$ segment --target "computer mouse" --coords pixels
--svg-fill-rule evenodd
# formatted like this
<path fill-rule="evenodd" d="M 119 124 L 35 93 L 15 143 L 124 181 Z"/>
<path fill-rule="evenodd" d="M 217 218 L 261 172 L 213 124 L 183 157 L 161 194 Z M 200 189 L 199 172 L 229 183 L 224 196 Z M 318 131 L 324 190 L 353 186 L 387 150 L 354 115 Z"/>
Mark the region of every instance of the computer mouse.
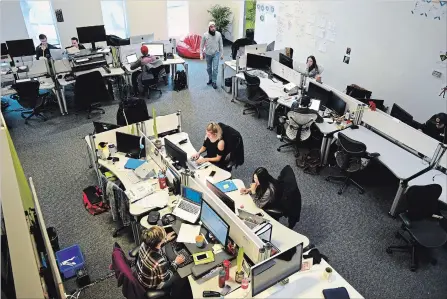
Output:
<path fill-rule="evenodd" d="M 57 77 L 58 79 L 62 79 L 63 75 L 58 75 Z"/>

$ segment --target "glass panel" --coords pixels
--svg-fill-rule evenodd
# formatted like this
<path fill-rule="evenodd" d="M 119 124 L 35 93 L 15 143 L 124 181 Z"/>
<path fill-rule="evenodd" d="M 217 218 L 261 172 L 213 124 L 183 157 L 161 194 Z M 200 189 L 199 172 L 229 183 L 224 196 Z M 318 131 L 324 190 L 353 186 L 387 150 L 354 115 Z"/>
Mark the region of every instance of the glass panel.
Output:
<path fill-rule="evenodd" d="M 39 37 L 38 39 L 39 34 L 45 34 L 47 37 L 49 43 L 53 45 L 58 45 L 60 44 L 56 26 L 55 25 L 55 21 L 53 17 L 53 10 L 50 1 L 33 1 L 23 0 L 20 2 L 22 10 L 29 37 L 33 39 L 35 46 L 40 44 Z"/>
<path fill-rule="evenodd" d="M 167 1 L 168 33 L 169 37 L 181 38 L 189 33 L 189 10 L 188 1 Z"/>
<path fill-rule="evenodd" d="M 103 18 L 104 23 L 107 36 L 108 35 L 115 35 L 121 38 L 127 38 L 128 34 L 126 18 L 126 13 L 124 1 L 101 1 L 101 3 Z"/>

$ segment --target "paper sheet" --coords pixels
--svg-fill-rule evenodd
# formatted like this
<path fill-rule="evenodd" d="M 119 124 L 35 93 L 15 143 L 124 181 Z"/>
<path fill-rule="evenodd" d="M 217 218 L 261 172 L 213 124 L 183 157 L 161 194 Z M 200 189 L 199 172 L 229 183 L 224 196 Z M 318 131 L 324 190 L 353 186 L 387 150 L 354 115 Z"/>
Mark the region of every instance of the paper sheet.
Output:
<path fill-rule="evenodd" d="M 161 208 L 165 207 L 168 203 L 169 199 L 169 193 L 165 191 L 158 191 L 139 200 L 132 202 L 132 204 L 136 205 L 142 208 L 157 208 L 155 207 Z"/>
<path fill-rule="evenodd" d="M 180 230 L 176 241 L 179 243 L 195 243 L 195 237 L 199 235 L 200 233 L 200 225 L 191 225 L 183 223 L 180 228 Z"/>
<path fill-rule="evenodd" d="M 336 38 L 336 34 L 335 31 L 328 31 L 330 30 L 326 31 L 326 39 L 331 42 L 335 42 Z"/>
<path fill-rule="evenodd" d="M 317 22 L 317 26 L 321 28 L 325 28 L 326 26 L 327 21 L 325 17 L 320 17 Z"/>
<path fill-rule="evenodd" d="M 315 14 L 310 14 L 308 17 L 307 22 L 311 24 L 314 24 L 316 19 L 316 18 Z"/>
<path fill-rule="evenodd" d="M 317 28 L 315 31 L 315 36 L 319 38 L 324 38 L 325 30 L 320 28 Z"/>
<path fill-rule="evenodd" d="M 322 53 L 326 53 L 327 49 L 327 42 L 325 41 L 321 41 L 319 45 L 318 50 Z"/>
<path fill-rule="evenodd" d="M 311 24 L 307 24 L 306 27 L 306 34 L 311 35 L 313 35 L 313 30 L 314 32 L 313 28 L 314 29 L 312 25 Z"/>

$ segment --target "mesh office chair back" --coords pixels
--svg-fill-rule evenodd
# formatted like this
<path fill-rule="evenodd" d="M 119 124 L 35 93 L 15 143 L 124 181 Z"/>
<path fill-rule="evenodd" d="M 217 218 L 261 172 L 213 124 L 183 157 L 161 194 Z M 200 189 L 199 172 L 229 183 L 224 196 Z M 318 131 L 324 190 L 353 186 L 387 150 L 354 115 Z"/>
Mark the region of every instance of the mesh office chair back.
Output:
<path fill-rule="evenodd" d="M 75 86 L 75 100 L 76 106 L 83 109 L 88 107 L 95 103 L 107 101 L 111 100 L 110 95 L 106 87 L 103 77 L 99 71 L 95 71 L 77 76 Z"/>
<path fill-rule="evenodd" d="M 30 81 L 22 82 L 14 84 L 13 87 L 17 92 L 18 98 L 18 103 L 25 108 L 35 108 L 39 106 L 43 101 L 44 100 L 38 101 L 39 97 L 39 89 L 40 85 L 39 81 L 32 80 Z"/>
<path fill-rule="evenodd" d="M 300 141 L 305 141 L 311 136 L 311 132 L 310 128 L 317 118 L 317 114 L 304 114 L 293 111 L 289 111 L 287 115 L 288 120 L 286 122 L 286 135 L 291 141 L 296 140 L 299 132 L 300 132 Z"/>
<path fill-rule="evenodd" d="M 244 72 L 244 75 L 247 87 L 247 95 L 248 99 L 253 100 L 255 100 L 260 97 L 261 93 L 260 84 L 260 79 L 256 76 L 252 75 L 247 72 Z"/>
<path fill-rule="evenodd" d="M 362 162 L 361 158 L 366 156 L 366 145 L 363 143 L 355 140 L 348 137 L 344 134 L 340 132 L 338 135 L 338 139 L 340 150 L 336 154 L 336 161 L 338 166 L 343 170 L 350 172 L 354 172 L 359 170 L 363 168 L 362 166 Z"/>
<path fill-rule="evenodd" d="M 437 184 L 429 184 L 431 185 L 419 186 L 412 186 L 406 191 L 405 196 L 405 201 L 407 205 L 407 215 L 412 221 L 416 221 L 424 219 L 430 219 L 433 214 L 438 214 L 440 209 L 439 204 L 439 198 L 442 192 L 442 187 Z"/>

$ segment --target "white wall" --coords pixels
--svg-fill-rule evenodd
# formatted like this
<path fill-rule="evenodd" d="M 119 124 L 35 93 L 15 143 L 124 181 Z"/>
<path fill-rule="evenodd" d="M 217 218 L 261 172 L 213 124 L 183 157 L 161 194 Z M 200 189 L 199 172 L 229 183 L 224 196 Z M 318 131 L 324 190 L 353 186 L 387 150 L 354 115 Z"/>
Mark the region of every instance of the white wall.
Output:
<path fill-rule="evenodd" d="M 130 35 L 138 35 L 154 33 L 156 40 L 164 40 L 168 39 L 167 14 L 167 6 L 166 1 L 162 0 L 150 1 L 128 0 L 126 1 L 127 11 L 127 17 Z"/>
<path fill-rule="evenodd" d="M 446 51 L 447 43 L 446 17 L 440 21 L 410 13 L 414 7 L 414 1 L 283 1 L 278 14 L 277 47 L 289 46 L 294 48 L 294 58 L 304 63 L 307 56 L 313 54 L 324 67 L 323 79 L 325 83 L 342 91 L 350 84 L 354 83 L 372 91 L 373 98 L 384 99 L 386 105 L 398 104 L 414 116 L 416 120 L 423 122 L 435 113 L 447 110 L 446 100 L 438 96 L 441 88 L 446 85 L 447 70 L 436 64 L 440 51 Z M 307 33 L 308 20 L 315 16 L 316 23 L 323 17 L 335 25 L 336 37 L 335 42 L 326 42 L 326 51 L 319 51 L 322 40 L 314 33 L 318 26 L 311 25 L 311 34 Z M 347 46 L 352 48 L 351 58 L 349 66 L 342 62 Z M 440 70 L 444 73 L 441 79 L 431 76 L 432 70 Z"/>
<path fill-rule="evenodd" d="M 20 2 L 18 1 L 0 1 L 0 13 L 1 17 L 0 24 L 0 38 L 1 42 L 6 42 L 4 41 L 11 40 L 24 39 L 29 38 L 28 34 L 21 9 Z"/>

